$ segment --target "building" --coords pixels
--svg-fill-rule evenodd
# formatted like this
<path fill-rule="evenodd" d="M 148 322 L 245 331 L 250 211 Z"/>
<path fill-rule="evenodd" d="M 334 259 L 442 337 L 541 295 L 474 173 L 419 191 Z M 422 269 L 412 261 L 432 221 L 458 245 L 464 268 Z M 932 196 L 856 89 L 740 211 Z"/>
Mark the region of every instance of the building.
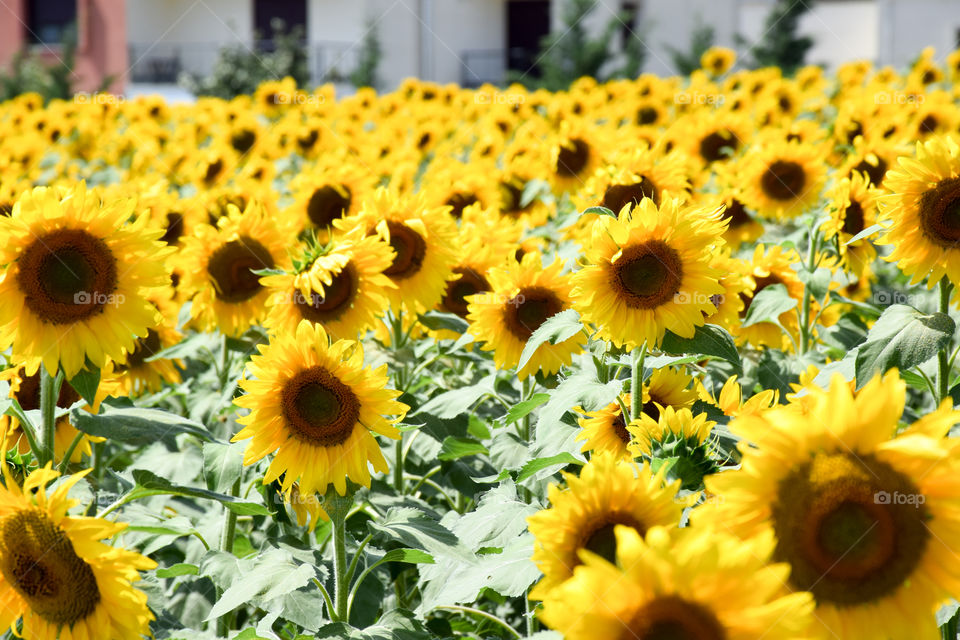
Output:
<path fill-rule="evenodd" d="M 89 90 L 112 76 L 114 91 L 132 83 L 173 83 L 181 72 L 208 73 L 221 46 L 238 45 L 253 49 L 270 45 L 256 40 L 269 36 L 274 17 L 303 28 L 314 82 L 342 80 L 355 67 L 364 34 L 371 28 L 377 32 L 384 53 L 379 72 L 383 89 L 391 89 L 410 75 L 439 82 L 475 86 L 485 82 L 504 82 L 508 69 L 535 75 L 540 41 L 546 34 L 564 29 L 561 14 L 565 0 L 1 0 L 0 5 L 0 68 L 23 46 L 55 61 L 64 26 L 73 21 L 79 26 L 77 89 Z M 816 43 L 807 60 L 831 67 L 850 59 L 868 59 L 882 65 L 904 66 L 926 46 L 934 46 L 940 59 L 957 46 L 960 38 L 960 0 L 818 0 L 801 22 L 802 31 L 813 36 Z M 597 0 L 597 6 L 584 22 L 596 33 L 617 16 L 625 17 L 614 49 L 634 33 L 648 50 L 644 70 L 659 74 L 673 74 L 669 48 L 687 49 L 693 27 L 698 21 L 714 27 L 716 43 L 737 49 L 743 56 L 762 34 L 765 19 L 775 0 Z M 737 34 L 745 37 L 747 45 L 737 44 Z"/>

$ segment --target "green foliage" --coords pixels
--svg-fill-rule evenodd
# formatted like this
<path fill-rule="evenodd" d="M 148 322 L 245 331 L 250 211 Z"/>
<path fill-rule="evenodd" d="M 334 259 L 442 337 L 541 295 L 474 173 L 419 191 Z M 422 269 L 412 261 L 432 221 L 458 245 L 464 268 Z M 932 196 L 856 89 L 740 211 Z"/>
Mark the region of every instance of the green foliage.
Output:
<path fill-rule="evenodd" d="M 673 64 L 680 75 L 689 75 L 701 67 L 701 56 L 715 43 L 715 31 L 712 26 L 704 23 L 701 18 L 697 16 L 691 36 L 689 46 L 686 51 L 676 48 L 669 44 L 665 44 Z"/>
<path fill-rule="evenodd" d="M 756 67 L 779 66 L 785 75 L 791 75 L 803 65 L 807 53 L 814 43 L 812 38 L 798 35 L 799 20 L 812 7 L 812 0 L 800 2 L 793 0 L 777 0 L 776 4 L 767 16 L 764 26 L 762 39 L 751 48 L 751 54 Z M 745 38 L 737 37 L 740 44 L 746 44 Z"/>
<path fill-rule="evenodd" d="M 350 82 L 357 88 L 368 87 L 376 89 L 378 85 L 378 70 L 383 54 L 378 32 L 375 23 L 369 22 L 367 26 L 361 43 L 358 62 L 356 67 L 349 75 Z"/>
<path fill-rule="evenodd" d="M 254 93 L 261 83 L 291 76 L 299 86 L 307 86 L 310 81 L 307 52 L 303 45 L 304 32 L 301 27 L 285 30 L 282 21 L 276 20 L 271 23 L 274 51 L 255 50 L 246 45 L 238 44 L 222 48 L 210 76 L 204 77 L 188 74 L 183 75 L 180 82 L 182 86 L 196 95 L 230 99 L 239 95 Z"/>
<path fill-rule="evenodd" d="M 42 96 L 45 103 L 55 99 L 70 99 L 73 95 L 72 87 L 77 43 L 74 29 L 68 29 L 63 43 L 58 55 L 59 59 L 52 63 L 44 62 L 41 57 L 23 49 L 16 53 L 11 61 L 9 69 L 4 73 L 0 73 L 0 103 L 21 94 L 35 92 Z M 104 84 L 110 84 L 109 79 Z"/>

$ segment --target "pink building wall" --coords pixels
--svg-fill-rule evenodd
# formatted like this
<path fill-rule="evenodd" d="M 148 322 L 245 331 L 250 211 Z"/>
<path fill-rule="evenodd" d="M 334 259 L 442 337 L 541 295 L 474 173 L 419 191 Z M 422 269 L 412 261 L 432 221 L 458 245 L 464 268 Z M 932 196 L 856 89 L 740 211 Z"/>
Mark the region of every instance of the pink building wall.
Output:
<path fill-rule="evenodd" d="M 74 90 L 89 92 L 100 88 L 106 78 L 113 77 L 109 90 L 115 93 L 122 93 L 125 84 L 128 68 L 128 54 L 126 38 L 126 13 L 125 0 L 77 0 L 78 44 L 76 53 Z M 0 69 L 6 69 L 13 56 L 24 46 L 29 46 L 26 29 L 27 15 L 26 0 L 4 0 L 0 5 Z M 59 64 L 58 57 L 60 52 L 58 47 L 34 46 L 35 52 L 51 64 Z"/>

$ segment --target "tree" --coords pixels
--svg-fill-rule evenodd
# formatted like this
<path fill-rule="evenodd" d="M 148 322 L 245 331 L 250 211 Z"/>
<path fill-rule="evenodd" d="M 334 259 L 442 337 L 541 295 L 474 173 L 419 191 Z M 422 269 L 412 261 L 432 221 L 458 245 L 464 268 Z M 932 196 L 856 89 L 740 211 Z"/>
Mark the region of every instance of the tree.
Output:
<path fill-rule="evenodd" d="M 382 56 L 382 48 L 374 22 L 370 22 L 367 26 L 360 49 L 357 65 L 348 78 L 356 88 L 367 87 L 376 88 L 378 83 L 377 72 Z"/>
<path fill-rule="evenodd" d="M 799 19 L 810 10 L 814 0 L 778 0 L 766 19 L 763 38 L 752 47 L 751 55 L 756 67 L 779 66 L 785 75 L 791 75 L 803 65 L 807 53 L 813 45 L 813 39 L 807 36 L 798 36 Z M 745 44 L 746 40 L 738 35 L 738 43 Z"/>

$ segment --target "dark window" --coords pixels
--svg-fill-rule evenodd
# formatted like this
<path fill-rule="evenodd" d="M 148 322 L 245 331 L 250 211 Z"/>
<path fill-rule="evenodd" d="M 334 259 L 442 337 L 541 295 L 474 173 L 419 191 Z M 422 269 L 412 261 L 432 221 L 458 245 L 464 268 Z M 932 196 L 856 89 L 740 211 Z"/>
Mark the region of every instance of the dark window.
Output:
<path fill-rule="evenodd" d="M 639 4 L 636 2 L 623 2 L 621 5 L 620 17 L 623 22 L 621 30 L 621 46 L 626 47 L 628 42 L 636 36 L 636 24 L 639 11 Z"/>
<path fill-rule="evenodd" d="M 537 65 L 541 40 L 550 33 L 550 0 L 513 0 L 507 3 L 507 68 L 518 71 L 532 77 L 539 77 L 540 73 Z"/>
<path fill-rule="evenodd" d="M 254 7 L 254 26 L 259 38 L 270 39 L 273 33 L 272 22 L 277 19 L 282 22 L 284 31 L 289 31 L 295 27 L 300 27 L 306 34 L 307 16 L 306 0 L 255 0 Z"/>
<path fill-rule="evenodd" d="M 57 44 L 63 42 L 67 31 L 75 25 L 77 17 L 77 0 L 28 0 L 27 5 L 28 12 L 27 19 L 27 39 L 34 43 Z"/>

